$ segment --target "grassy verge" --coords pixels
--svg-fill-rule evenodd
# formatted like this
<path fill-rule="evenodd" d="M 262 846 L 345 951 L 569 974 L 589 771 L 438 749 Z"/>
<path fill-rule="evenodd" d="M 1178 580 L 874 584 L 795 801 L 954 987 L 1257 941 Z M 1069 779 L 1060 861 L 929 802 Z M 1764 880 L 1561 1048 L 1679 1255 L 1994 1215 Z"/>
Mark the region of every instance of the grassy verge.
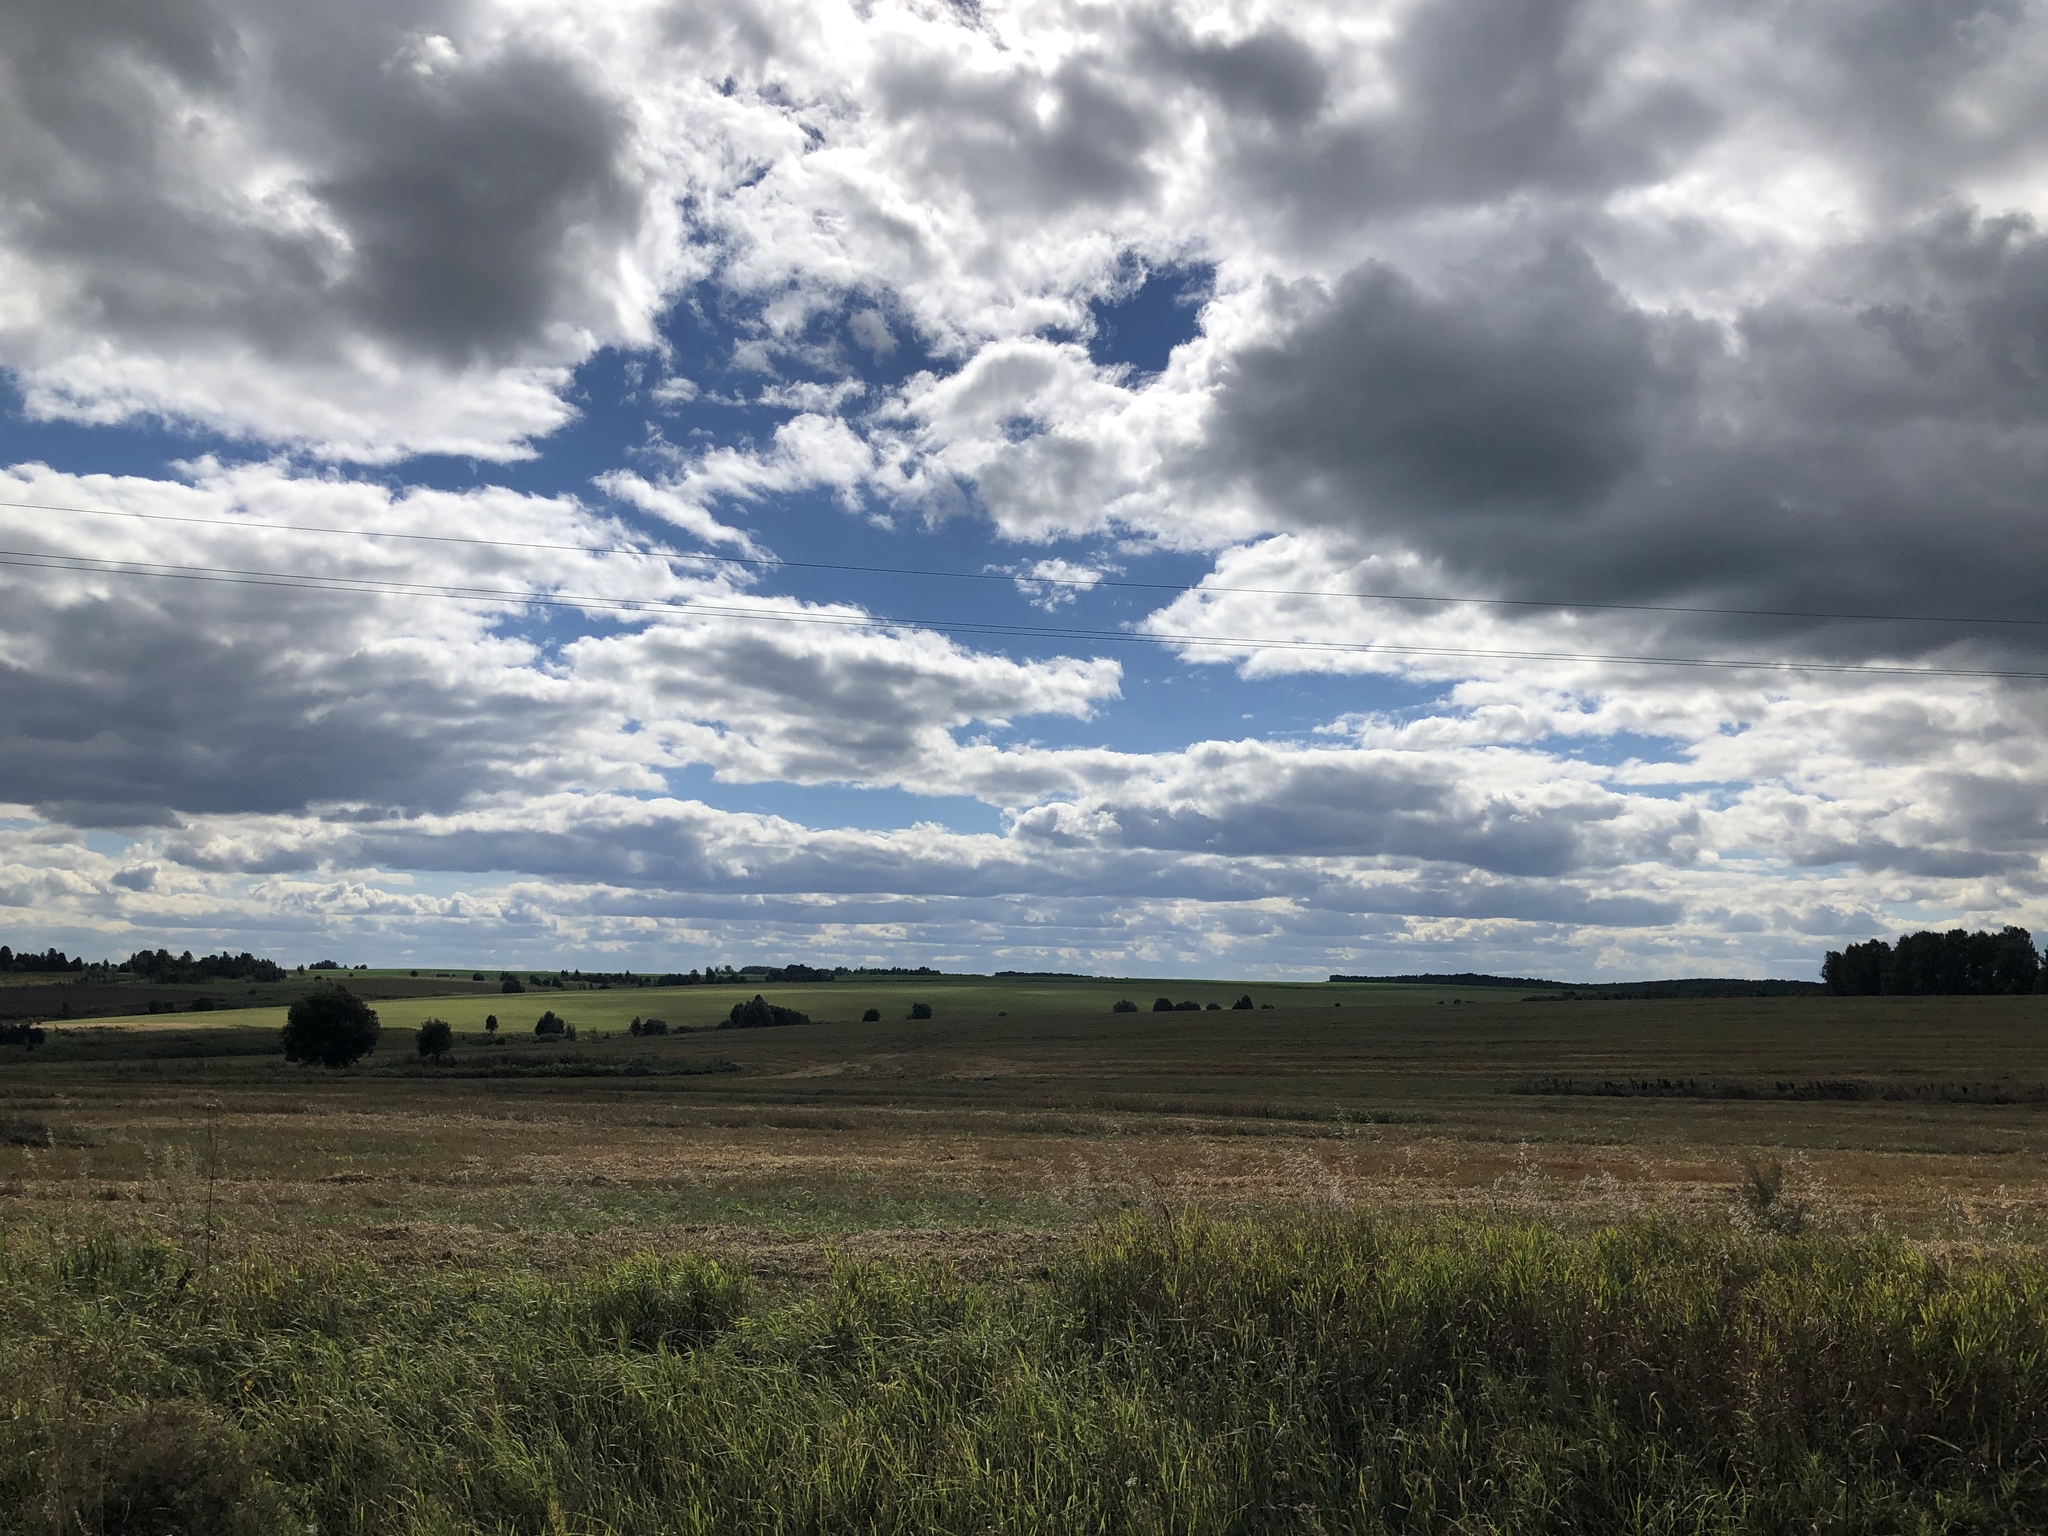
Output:
<path fill-rule="evenodd" d="M 2003 1531 L 2048 1523 L 2048 1264 L 2028 1253 L 1945 1260 L 1885 1239 L 1769 1239 L 1660 1221 L 1565 1232 L 1516 1219 L 1381 1216 L 1232 1222 L 1168 1216 L 1113 1221 L 1042 1272 L 974 1283 L 940 1268 L 839 1264 L 824 1284 L 768 1298 L 733 1267 L 693 1255 L 648 1255 L 562 1277 L 506 1268 L 396 1274 L 359 1262 L 206 1261 L 204 1252 L 123 1237 L 16 1240 L 0 1268 L 0 1530 L 30 1532 L 254 1531 L 503 1532 Z"/>

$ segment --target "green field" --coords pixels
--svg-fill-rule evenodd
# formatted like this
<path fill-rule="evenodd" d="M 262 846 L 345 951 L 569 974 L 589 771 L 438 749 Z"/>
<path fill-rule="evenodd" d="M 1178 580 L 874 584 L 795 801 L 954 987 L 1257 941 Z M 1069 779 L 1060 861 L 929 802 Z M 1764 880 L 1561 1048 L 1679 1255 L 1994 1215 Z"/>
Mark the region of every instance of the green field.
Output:
<path fill-rule="evenodd" d="M 530 986 L 524 993 L 473 992 L 463 995 L 377 999 L 376 1007 L 387 1025 L 414 1029 L 425 1017 L 443 1018 L 460 1030 L 482 1030 L 486 1016 L 495 1014 L 506 1029 L 530 1028 L 543 1011 L 552 1010 L 582 1030 L 625 1030 L 634 1016 L 657 1016 L 677 1028 L 709 1028 L 728 1015 L 734 1003 L 761 993 L 818 1021 L 856 1021 L 871 1007 L 888 1019 L 907 1017 L 912 1002 L 928 1003 L 939 1020 L 964 1023 L 1006 1016 L 1021 1019 L 1060 1019 L 1109 1010 L 1116 1001 L 1128 998 L 1148 1010 L 1159 996 L 1228 1008 L 1243 995 L 1280 1006 L 1384 1006 L 1483 997 L 1482 990 L 1350 984 L 1199 982 L 1140 979 L 1107 981 L 1041 980 L 948 976 L 941 978 L 887 978 L 779 985 L 761 981 L 675 988 L 644 987 Z M 202 1020 L 209 1026 L 282 1027 L 285 1009 L 281 1005 L 212 1011 Z M 189 1027 L 203 1021 L 183 1015 L 130 1014 L 95 1018 L 93 1023 Z M 404 979 L 403 973 L 338 973 L 342 985 Z"/>
<path fill-rule="evenodd" d="M 923 977 L 759 988 L 818 1022 L 756 1031 L 708 1028 L 756 986 L 539 990 L 382 998 L 380 1049 L 343 1072 L 284 1063 L 276 1009 L 50 1025 L 42 1045 L 0 1050 L 0 1531 L 320 1528 L 325 1531 L 1162 1530 L 2010 1530 L 2042 1518 L 2043 1443 L 2034 1419 L 2048 1216 L 2048 998 L 1527 1002 L 1515 991 Z M 421 1060 L 411 1030 L 429 1015 L 457 1025 L 449 1061 Z M 119 1510 L 160 1495 L 212 1513 L 168 1524 Z M 1159 995 L 1223 1004 L 1221 1011 L 1112 1013 Z M 575 1042 L 535 1040 L 531 1021 L 549 1007 L 578 1026 Z M 632 1038 L 633 1015 L 664 1017 L 676 1034 Z"/>

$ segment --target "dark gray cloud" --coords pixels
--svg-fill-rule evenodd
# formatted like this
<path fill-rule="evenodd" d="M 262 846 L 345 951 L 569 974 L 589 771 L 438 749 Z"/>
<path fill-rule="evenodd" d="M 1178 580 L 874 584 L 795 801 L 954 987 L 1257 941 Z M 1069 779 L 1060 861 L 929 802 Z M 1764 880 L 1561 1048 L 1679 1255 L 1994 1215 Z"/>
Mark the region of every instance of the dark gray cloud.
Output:
<path fill-rule="evenodd" d="M 337 295 L 348 316 L 365 328 L 457 367 L 517 361 L 545 338 L 550 326 L 600 321 L 603 315 L 582 291 L 591 271 L 631 240 L 643 215 L 643 196 L 623 160 L 631 125 L 626 113 L 562 58 L 512 49 L 444 81 L 409 78 L 405 70 L 385 70 L 329 104 L 331 142 L 345 147 L 312 188 L 346 230 L 352 253 Z"/>
<path fill-rule="evenodd" d="M 1042 75 L 1017 69 L 995 80 L 969 80 L 935 57 L 884 61 L 875 74 L 876 106 L 904 137 L 906 170 L 965 191 L 987 215 L 1005 221 L 1019 216 L 1105 205 L 1127 210 L 1148 200 L 1156 176 L 1142 158 L 1161 130 L 1160 106 L 1132 93 L 1111 60 L 1079 56 Z"/>
<path fill-rule="evenodd" d="M 548 325 L 591 321 L 588 266 L 632 236 L 643 208 L 622 156 L 630 125 L 624 109 L 566 59 L 513 44 L 467 60 L 438 38 L 436 8 L 282 9 L 182 1 L 167 5 L 16 5 L 0 23 L 7 233 L 25 252 L 60 265 L 75 314 L 106 333 L 139 339 L 236 340 L 272 357 L 324 353 L 362 335 L 454 366 L 519 358 L 545 342 Z M 259 154 L 295 154 L 320 218 L 283 219 L 236 190 L 216 158 L 249 152 L 224 134 L 248 134 Z"/>
<path fill-rule="evenodd" d="M 1477 263 L 1432 294 L 1381 264 L 1367 264 L 1328 289 L 1288 292 L 1280 334 L 1227 359 L 1197 474 L 1241 476 L 1283 525 L 1337 530 L 1369 548 L 1418 554 L 1438 564 L 1442 588 L 1518 598 L 1705 605 L 1828 613 L 2033 615 L 2048 529 L 2035 512 L 2048 435 L 2048 245 L 2028 219 L 1953 212 L 1833 252 L 1802 281 L 1723 322 L 1647 309 L 1627 299 L 1570 245 Z M 1794 640 L 1822 659 L 1919 656 L 1961 644 L 1964 662 L 2038 655 L 2041 637 L 2025 631 L 1770 619 L 1630 619 L 1639 636 L 1754 643 L 1762 656 Z"/>
<path fill-rule="evenodd" d="M 137 604 L 131 592 L 44 607 L 17 590 L 12 606 L 16 624 L 33 627 L 35 651 L 0 668 L 0 712 L 10 723 L 0 738 L 0 801 L 37 805 L 45 816 L 74 825 L 147 826 L 188 814 L 294 811 L 327 801 L 441 810 L 524 777 L 530 763 L 514 729 L 547 737 L 573 727 L 584 712 L 556 694 L 502 686 L 479 695 L 476 677 L 417 652 L 373 653 L 359 602 L 336 594 L 278 596 L 241 607 L 232 624 L 194 624 L 190 607 Z"/>
<path fill-rule="evenodd" d="M 1276 305 L 1292 323 L 1278 341 L 1245 348 L 1226 359 L 1206 454 L 1214 472 L 1255 476 L 1288 511 L 1352 526 L 1385 518 L 1426 525 L 1448 515 L 1493 522 L 1540 509 L 1564 518 L 1583 515 L 1638 466 L 1656 396 L 1684 383 L 1677 367 L 1658 356 L 1656 325 L 1606 283 L 1582 251 L 1560 243 L 1528 260 L 1464 278 L 1442 295 L 1425 294 L 1415 282 L 1381 262 L 1354 269 L 1327 293 L 1313 286 L 1275 292 Z"/>
<path fill-rule="evenodd" d="M 1285 220 L 1297 237 L 1318 244 L 1363 224 L 1421 210 L 1486 205 L 1505 197 L 1583 198 L 1657 179 L 1713 131 L 1716 111 L 1696 88 L 1664 71 L 1631 68 L 1635 37 L 1599 7 L 1576 0 L 1482 0 L 1473 4 L 1412 6 L 1375 62 L 1390 88 L 1386 102 L 1361 112 L 1324 113 L 1330 72 L 1301 39 L 1278 25 L 1228 44 L 1198 43 L 1163 20 L 1140 32 L 1154 57 L 1218 100 L 1230 114 L 1218 141 L 1222 166 L 1236 196 Z"/>

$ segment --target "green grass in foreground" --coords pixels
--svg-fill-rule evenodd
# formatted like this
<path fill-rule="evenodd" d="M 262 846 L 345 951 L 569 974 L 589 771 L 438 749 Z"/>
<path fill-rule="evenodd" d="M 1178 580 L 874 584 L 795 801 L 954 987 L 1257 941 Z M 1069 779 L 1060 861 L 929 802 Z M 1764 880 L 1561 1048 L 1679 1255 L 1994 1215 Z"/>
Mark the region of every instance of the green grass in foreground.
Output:
<path fill-rule="evenodd" d="M 14 1242 L 0 1272 L 0 1528 L 8 1531 L 649 1532 L 2006 1531 L 2048 1524 L 2048 1264 L 2027 1253 L 1948 1261 L 1884 1239 L 1776 1240 L 1652 1222 L 1574 1233 L 1512 1220 L 1375 1216 L 1227 1224 L 1187 1216 L 1112 1223 L 1039 1276 L 973 1284 L 937 1270 L 845 1265 L 814 1290 L 763 1299 L 737 1270 L 691 1255 L 642 1258 L 561 1281 L 519 1271 L 388 1272 L 351 1262 L 288 1267 L 258 1256 L 210 1272 L 183 1249 L 117 1240 Z"/>

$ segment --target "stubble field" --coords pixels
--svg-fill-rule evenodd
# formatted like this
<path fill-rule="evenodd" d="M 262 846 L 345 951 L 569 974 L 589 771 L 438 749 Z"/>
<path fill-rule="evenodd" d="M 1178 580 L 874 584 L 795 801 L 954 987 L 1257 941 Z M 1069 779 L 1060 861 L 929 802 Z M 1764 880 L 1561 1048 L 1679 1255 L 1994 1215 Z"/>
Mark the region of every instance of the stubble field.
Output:
<path fill-rule="evenodd" d="M 1616 1214 L 1657 1209 L 1709 1217 L 1731 1208 L 1745 1161 L 1776 1162 L 1825 1221 L 1941 1239 L 2033 1241 L 2048 1225 L 2048 1003 L 2027 998 L 1532 1003 L 1476 990 L 956 981 L 768 989 L 822 1021 L 876 1008 L 884 1019 L 765 1030 L 710 1030 L 741 989 L 599 991 L 384 1000 L 381 1049 L 347 1072 L 285 1065 L 275 1047 L 283 1012 L 67 1027 L 41 1048 L 2 1048 L 0 1179 L 12 1220 L 155 1219 L 179 1168 L 211 1168 L 217 1212 L 237 1231 L 295 1231 L 299 1240 L 431 1251 L 623 1245 L 705 1228 L 737 1250 L 833 1235 L 925 1249 L 934 1234 L 977 1230 L 996 1249 L 1136 1204 L 1237 1211 L 1278 1206 L 1437 1205 Z M 410 1028 L 429 1016 L 455 1024 L 456 1052 L 440 1066 L 415 1056 Z M 1125 995 L 1223 1002 L 1222 1011 L 1111 1014 Z M 574 1043 L 536 1040 L 531 1022 L 549 1008 L 579 1028 Z M 678 1032 L 643 1040 L 625 1032 L 633 1016 L 662 1017 Z M 480 1026 L 493 1011 L 504 1021 L 494 1044 Z M 930 1022 L 905 1018 L 916 1000 L 934 1007 Z M 1229 1009 L 1248 990 L 1264 1008 Z"/>

